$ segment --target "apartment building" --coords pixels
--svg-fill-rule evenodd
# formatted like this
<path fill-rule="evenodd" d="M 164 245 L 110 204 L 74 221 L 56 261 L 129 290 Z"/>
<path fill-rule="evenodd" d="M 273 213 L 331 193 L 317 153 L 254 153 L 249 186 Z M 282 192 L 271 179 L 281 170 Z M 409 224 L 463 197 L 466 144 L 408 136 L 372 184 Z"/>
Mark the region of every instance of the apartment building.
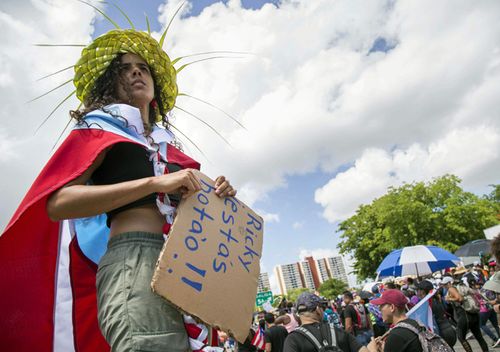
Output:
<path fill-rule="evenodd" d="M 348 280 L 343 260 L 341 256 L 335 256 L 337 257 L 323 258 L 316 260 L 312 257 L 306 257 L 303 261 L 295 263 L 275 266 L 274 270 L 281 294 L 286 294 L 290 289 L 299 288 L 309 288 L 315 290 L 326 280 L 333 278 L 343 281 L 348 285 Z"/>
<path fill-rule="evenodd" d="M 259 274 L 258 286 L 257 293 L 269 291 L 271 290 L 270 280 L 269 282 L 269 276 L 267 272 L 263 272 Z"/>

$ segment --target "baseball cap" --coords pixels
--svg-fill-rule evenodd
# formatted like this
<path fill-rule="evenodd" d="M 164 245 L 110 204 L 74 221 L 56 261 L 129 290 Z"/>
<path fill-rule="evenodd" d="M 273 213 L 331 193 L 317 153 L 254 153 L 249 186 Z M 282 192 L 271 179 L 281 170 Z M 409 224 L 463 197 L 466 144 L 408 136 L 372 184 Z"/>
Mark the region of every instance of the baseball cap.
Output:
<path fill-rule="evenodd" d="M 326 302 L 325 301 L 325 300 L 314 294 L 310 292 L 304 292 L 297 298 L 296 305 L 298 312 L 302 312 L 308 310 L 313 310 L 318 306 Z"/>
<path fill-rule="evenodd" d="M 377 299 L 370 301 L 370 303 L 374 305 L 393 304 L 398 307 L 403 307 L 408 303 L 408 299 L 406 297 L 400 290 L 394 289 L 388 289 L 383 292 L 381 297 Z"/>
<path fill-rule="evenodd" d="M 447 284 L 455 282 L 453 278 L 449 276 L 445 276 L 445 278 L 444 276 L 441 282 L 442 285 L 446 285 Z"/>

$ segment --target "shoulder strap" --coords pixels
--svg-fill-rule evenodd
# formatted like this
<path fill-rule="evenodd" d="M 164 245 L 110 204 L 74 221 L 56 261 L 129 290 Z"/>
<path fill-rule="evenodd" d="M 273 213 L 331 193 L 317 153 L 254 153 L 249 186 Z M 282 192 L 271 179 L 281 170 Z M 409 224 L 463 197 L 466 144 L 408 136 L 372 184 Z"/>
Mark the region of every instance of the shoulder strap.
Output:
<path fill-rule="evenodd" d="M 416 334 L 421 346 L 423 351 L 429 351 L 428 344 L 427 345 L 428 341 L 422 333 L 423 331 L 418 329 L 418 328 L 409 323 L 404 322 L 400 322 L 393 328 L 401 327 L 409 330 Z M 417 322 L 416 322 L 418 326 L 422 326 Z M 407 344 L 410 342 L 409 340 Z"/>
<path fill-rule="evenodd" d="M 320 343 L 316 337 L 307 329 L 301 326 L 299 326 L 293 331 L 295 331 L 302 334 L 303 335 L 313 344 L 318 351 L 320 351 L 322 347 Z"/>
<path fill-rule="evenodd" d="M 394 328 L 401 327 L 409 330 L 413 332 L 418 335 L 419 335 L 420 332 L 421 331 L 409 323 L 403 322 L 401 322 L 394 326 Z"/>
<path fill-rule="evenodd" d="M 336 334 L 334 324 L 329 324 L 330 331 L 331 335 L 331 345 L 333 346 L 337 346 Z"/>

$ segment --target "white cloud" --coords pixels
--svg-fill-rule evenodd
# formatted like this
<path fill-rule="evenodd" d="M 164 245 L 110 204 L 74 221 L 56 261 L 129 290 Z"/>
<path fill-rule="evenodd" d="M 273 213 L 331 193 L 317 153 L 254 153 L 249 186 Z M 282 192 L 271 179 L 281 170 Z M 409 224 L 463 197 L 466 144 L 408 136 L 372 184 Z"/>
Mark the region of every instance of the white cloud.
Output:
<path fill-rule="evenodd" d="M 334 249 L 322 248 L 318 248 L 316 249 L 300 249 L 299 253 L 299 257 L 298 260 L 301 261 L 305 259 L 303 258 L 310 256 L 314 257 L 314 259 L 319 259 L 323 258 L 339 256 L 340 255 L 338 251 L 339 250 Z"/>
<path fill-rule="evenodd" d="M 279 214 L 265 212 L 265 211 L 258 209 L 256 209 L 256 212 L 260 215 L 261 215 L 265 223 L 276 222 L 280 222 L 280 219 Z"/>
<path fill-rule="evenodd" d="M 30 185 L 51 153 L 53 145 L 69 119 L 68 110 L 77 106 L 79 102 L 74 98 L 62 105 L 60 110 L 35 134 L 35 129 L 57 104 L 73 90 L 70 84 L 32 103 L 26 102 L 48 91 L 71 77 L 71 70 L 43 80 L 36 81 L 41 77 L 75 63 L 82 48 L 40 47 L 34 46 L 35 43 L 62 44 L 84 44 L 90 42 L 90 35 L 93 30 L 92 22 L 94 15 L 92 8 L 77 2 L 69 2 L 61 0 L 22 2 L 16 1 L 2 2 L 0 13 L 0 30 L 2 34 L 2 44 L 0 48 L 0 99 L 2 128 L 0 132 L 0 167 L 2 171 L 0 186 L 1 201 L 0 228 L 4 227 Z"/>
<path fill-rule="evenodd" d="M 500 164 L 500 130 L 490 126 L 479 126 L 472 128 L 463 128 L 450 131 L 441 139 L 425 147 L 417 143 L 412 145 L 405 149 L 396 149 L 390 152 L 380 149 L 367 149 L 355 162 L 353 166 L 343 172 L 339 173 L 324 186 L 315 191 L 315 200 L 324 207 L 324 217 L 332 223 L 346 218 L 354 214 L 359 205 L 369 203 L 374 199 L 386 193 L 388 186 L 400 186 L 403 182 L 422 181 L 428 181 L 435 177 L 448 173 L 457 175 L 464 179 L 464 185 L 471 188 L 484 186 L 488 181 L 498 179 L 498 175 L 492 173 L 495 169 L 494 165 Z"/>
<path fill-rule="evenodd" d="M 210 174 L 227 173 L 241 190 L 240 196 L 250 204 L 265 196 L 269 190 L 284 186 L 286 175 L 308 173 L 319 166 L 330 172 L 368 153 L 381 153 L 397 146 L 404 151 L 412 145 L 432 145 L 452 131 L 479 126 L 499 127 L 499 118 L 494 99 L 500 92 L 500 51 L 494 49 L 500 32 L 500 25 L 493 14 L 498 12 L 500 4 L 491 2 L 478 4 L 444 2 L 440 7 L 429 1 L 392 2 L 336 1 L 284 1 L 279 8 L 269 4 L 257 11 L 243 9 L 239 1 L 229 1 L 226 5 L 218 3 L 206 8 L 198 17 L 189 17 L 175 22 L 167 45 L 173 57 L 183 54 L 223 49 L 247 51 L 257 54 L 242 60 L 218 60 L 205 62 L 186 68 L 179 77 L 179 88 L 212 102 L 237 116 L 246 126 L 248 130 L 241 130 L 219 113 L 183 98 L 178 101 L 209 121 L 230 140 L 233 148 L 226 148 L 217 138 L 182 114 L 177 114 L 177 123 L 191 134 L 209 155 L 217 155 L 217 160 L 204 169 Z M 368 53 L 375 40 L 381 36 L 396 47 L 388 52 Z M 483 170 L 487 176 L 477 182 L 492 182 L 500 170 L 498 165 L 489 164 Z M 159 18 L 164 24 L 176 8 L 176 3 L 168 4 Z M 387 180 L 383 177 L 374 181 L 382 188 L 387 186 Z M 436 162 L 435 169 L 447 169 Z M 378 155 L 382 163 L 388 158 Z M 448 163 L 445 157 L 440 163 Z"/>
<path fill-rule="evenodd" d="M 6 162 L 10 160 L 11 160 L 17 156 L 16 149 L 19 142 L 9 137 L 3 128 L 0 127 L 0 163 Z"/>

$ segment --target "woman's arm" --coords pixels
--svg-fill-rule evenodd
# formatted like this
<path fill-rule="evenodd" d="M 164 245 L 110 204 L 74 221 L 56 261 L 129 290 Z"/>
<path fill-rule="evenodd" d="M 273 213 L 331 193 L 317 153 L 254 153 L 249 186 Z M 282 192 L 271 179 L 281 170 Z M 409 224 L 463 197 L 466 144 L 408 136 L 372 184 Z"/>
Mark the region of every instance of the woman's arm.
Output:
<path fill-rule="evenodd" d="M 193 169 L 186 169 L 173 173 L 160 176 L 156 176 L 107 185 L 86 185 L 92 174 L 101 164 L 104 159 L 106 151 L 99 155 L 91 166 L 80 176 L 55 192 L 49 198 L 47 204 L 47 211 L 50 219 L 54 221 L 64 219 L 95 216 L 123 206 L 155 192 L 172 193 L 182 193 L 186 197 L 200 190 L 202 186 Z"/>
<path fill-rule="evenodd" d="M 275 319 L 275 325 L 281 325 L 281 324 L 285 325 L 290 323 L 291 322 L 291 318 L 287 315 L 281 315 Z"/>

